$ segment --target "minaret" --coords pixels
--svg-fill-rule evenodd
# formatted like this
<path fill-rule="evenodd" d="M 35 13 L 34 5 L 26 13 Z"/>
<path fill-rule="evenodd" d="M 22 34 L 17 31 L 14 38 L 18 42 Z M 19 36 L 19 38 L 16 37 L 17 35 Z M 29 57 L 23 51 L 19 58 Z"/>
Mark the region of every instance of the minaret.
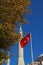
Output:
<path fill-rule="evenodd" d="M 10 58 L 8 58 L 7 61 L 7 65 L 10 65 Z M 8 53 L 8 57 L 10 52 L 10 50 Z"/>
<path fill-rule="evenodd" d="M 21 36 L 19 42 L 19 54 L 18 61 L 18 65 L 25 65 L 24 60 L 23 52 L 23 48 L 21 48 L 20 41 L 23 37 L 23 34 L 21 26 L 20 27 L 20 32 Z"/>
<path fill-rule="evenodd" d="M 10 65 L 10 57 L 7 61 L 7 65 Z"/>

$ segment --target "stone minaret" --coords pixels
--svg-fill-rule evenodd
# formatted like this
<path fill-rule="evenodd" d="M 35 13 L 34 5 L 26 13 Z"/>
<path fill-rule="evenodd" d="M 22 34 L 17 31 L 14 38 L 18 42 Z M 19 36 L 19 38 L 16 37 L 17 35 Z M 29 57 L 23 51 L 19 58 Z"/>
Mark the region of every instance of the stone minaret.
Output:
<path fill-rule="evenodd" d="M 10 65 L 10 58 L 8 58 L 7 61 L 7 65 Z M 8 57 L 10 52 L 10 50 L 8 53 Z"/>
<path fill-rule="evenodd" d="M 20 27 L 20 32 L 21 36 L 19 42 L 19 54 L 18 61 L 18 65 L 25 65 L 24 60 L 23 52 L 23 48 L 21 48 L 20 41 L 23 37 L 23 34 L 21 26 Z"/>
<path fill-rule="evenodd" d="M 7 65 L 10 65 L 10 57 L 7 61 Z"/>

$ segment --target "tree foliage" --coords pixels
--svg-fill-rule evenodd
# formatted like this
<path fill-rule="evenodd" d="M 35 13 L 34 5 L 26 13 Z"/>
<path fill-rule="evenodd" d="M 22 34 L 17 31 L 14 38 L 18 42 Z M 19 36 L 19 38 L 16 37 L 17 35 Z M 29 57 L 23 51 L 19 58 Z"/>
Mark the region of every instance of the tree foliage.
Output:
<path fill-rule="evenodd" d="M 23 18 L 22 14 L 26 14 L 28 11 L 28 9 L 26 7 L 30 5 L 30 1 L 28 0 L 0 0 L 0 18 L 4 19 L 6 21 L 15 23 L 16 22 L 21 22 L 22 18 Z"/>
<path fill-rule="evenodd" d="M 14 55 L 10 55 L 9 53 L 9 56 L 6 52 L 2 52 L 1 50 L 0 55 L 0 65 L 1 65 L 5 62 L 3 61 L 6 61 L 11 57 Z"/>
<path fill-rule="evenodd" d="M 19 22 L 19 23 L 23 23 L 23 19 L 24 19 L 24 17 L 23 14 L 27 14 L 29 12 L 29 9 L 27 9 L 27 6 L 29 6 L 30 5 L 30 0 L 0 0 L 0 49 L 4 49 L 5 50 L 8 49 L 10 46 L 13 45 L 14 43 L 18 42 L 19 39 L 20 37 L 20 33 L 18 33 L 14 31 L 16 30 L 17 24 Z M 0 57 L 2 59 L 2 64 L 4 60 L 4 58 L 2 58 L 1 54 Z M 0 65 L 1 65 L 1 62 L 0 62 Z M 1 61 L 1 60 L 0 60 Z"/>
<path fill-rule="evenodd" d="M 19 40 L 20 36 L 19 32 L 18 34 L 14 32 L 13 27 L 13 25 L 9 23 L 5 23 L 7 24 L 3 23 L 5 24 L 0 23 L 0 48 L 1 48 L 5 49 L 13 44 Z"/>
<path fill-rule="evenodd" d="M 2 65 L 5 59 L 5 54 L 7 53 L 3 52 L 0 52 L 0 65 Z"/>
<path fill-rule="evenodd" d="M 30 5 L 30 0 L 0 0 L 0 20 L 1 18 L 0 27 L 0 48 L 6 49 L 8 47 L 13 44 L 13 43 L 18 41 L 18 38 L 20 38 L 20 34 L 17 34 L 15 31 L 17 25 L 15 24 L 18 22 L 22 23 L 22 21 L 23 17 L 24 19 L 23 14 L 25 14 L 29 11 L 28 10 L 26 7 Z M 3 21 L 2 22 L 2 20 L 3 20 Z"/>

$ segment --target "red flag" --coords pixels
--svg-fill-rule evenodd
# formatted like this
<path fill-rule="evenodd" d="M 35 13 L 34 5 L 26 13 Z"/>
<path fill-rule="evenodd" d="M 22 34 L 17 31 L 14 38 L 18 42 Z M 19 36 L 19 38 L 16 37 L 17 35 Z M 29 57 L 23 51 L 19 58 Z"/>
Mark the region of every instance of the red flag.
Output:
<path fill-rule="evenodd" d="M 22 48 L 25 47 L 30 40 L 30 34 L 29 34 L 23 38 L 20 42 L 20 44 Z"/>

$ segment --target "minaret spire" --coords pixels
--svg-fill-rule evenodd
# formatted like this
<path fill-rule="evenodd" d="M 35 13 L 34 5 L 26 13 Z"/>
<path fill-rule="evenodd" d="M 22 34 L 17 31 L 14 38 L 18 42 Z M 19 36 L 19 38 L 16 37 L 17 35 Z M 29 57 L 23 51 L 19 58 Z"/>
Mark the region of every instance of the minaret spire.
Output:
<path fill-rule="evenodd" d="M 7 61 L 7 65 L 10 65 L 10 58 L 8 58 Z M 8 53 L 8 57 L 10 52 L 10 50 Z"/>
<path fill-rule="evenodd" d="M 20 32 L 21 36 L 19 42 L 19 54 L 18 61 L 18 65 L 25 65 L 24 60 L 23 51 L 23 47 L 22 49 L 20 45 L 20 41 L 23 37 L 23 34 L 21 26 L 20 27 Z"/>

